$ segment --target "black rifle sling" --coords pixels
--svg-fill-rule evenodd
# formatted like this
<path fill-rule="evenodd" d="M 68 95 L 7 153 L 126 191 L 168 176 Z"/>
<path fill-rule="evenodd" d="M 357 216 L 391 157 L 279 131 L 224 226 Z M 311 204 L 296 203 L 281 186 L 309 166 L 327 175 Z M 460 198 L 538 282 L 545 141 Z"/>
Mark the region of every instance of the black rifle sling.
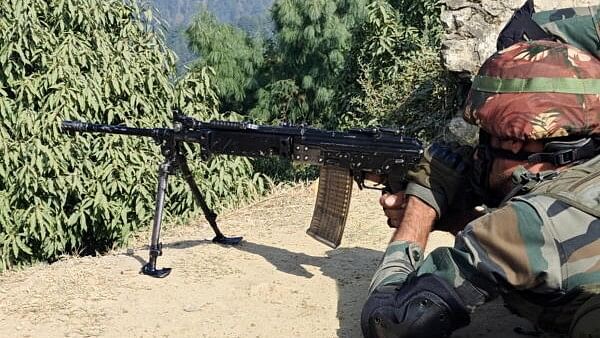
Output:
<path fill-rule="evenodd" d="M 520 41 L 533 40 L 550 40 L 554 38 L 545 31 L 532 19 L 532 14 L 535 12 L 533 0 L 528 0 L 523 6 L 514 13 L 510 20 L 500 33 L 497 42 L 497 50 L 502 50 Z"/>

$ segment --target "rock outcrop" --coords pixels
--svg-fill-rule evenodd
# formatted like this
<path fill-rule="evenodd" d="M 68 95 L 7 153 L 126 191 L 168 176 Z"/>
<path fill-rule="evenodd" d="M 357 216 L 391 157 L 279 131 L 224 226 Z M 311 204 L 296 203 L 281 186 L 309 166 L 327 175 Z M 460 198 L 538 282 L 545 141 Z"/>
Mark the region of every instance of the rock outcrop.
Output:
<path fill-rule="evenodd" d="M 469 77 L 474 74 L 485 59 L 496 51 L 496 40 L 500 32 L 515 10 L 519 8 L 524 4 L 526 0 L 443 0 L 445 7 L 442 13 L 442 20 L 445 26 L 446 34 L 444 39 L 442 56 L 448 70 L 458 73 L 462 76 Z M 558 8 L 600 5 L 600 0 L 559 0 L 555 1 L 539 0 L 535 3 L 536 11 L 550 10 Z"/>

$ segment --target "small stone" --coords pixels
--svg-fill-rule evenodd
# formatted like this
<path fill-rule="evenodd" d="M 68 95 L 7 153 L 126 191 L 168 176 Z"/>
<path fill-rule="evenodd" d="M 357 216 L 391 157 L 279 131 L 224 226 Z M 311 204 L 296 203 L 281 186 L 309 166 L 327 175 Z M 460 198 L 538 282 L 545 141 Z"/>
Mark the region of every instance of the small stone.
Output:
<path fill-rule="evenodd" d="M 183 307 L 185 308 L 183 310 L 186 312 L 197 312 L 202 310 L 202 305 L 190 304 L 187 305 Z"/>

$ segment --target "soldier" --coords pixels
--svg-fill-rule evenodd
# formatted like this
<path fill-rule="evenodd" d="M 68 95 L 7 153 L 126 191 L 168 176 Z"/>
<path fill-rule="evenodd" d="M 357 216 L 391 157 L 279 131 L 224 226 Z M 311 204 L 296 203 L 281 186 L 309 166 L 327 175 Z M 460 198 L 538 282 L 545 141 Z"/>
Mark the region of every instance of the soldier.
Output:
<path fill-rule="evenodd" d="M 532 41 L 517 43 L 493 55 L 482 66 L 470 90 L 464 115 L 465 120 L 480 127 L 480 141 L 476 149 L 454 145 L 431 145 L 419 165 L 409 173 L 409 185 L 404 193 L 382 196 L 380 201 L 388 217 L 388 224 L 397 228 L 371 283 L 369 298 L 363 308 L 361 324 L 365 337 L 431 337 L 444 336 L 469 323 L 469 314 L 478 306 L 500 295 L 514 312 L 530 320 L 542 330 L 568 334 L 573 337 L 600 337 L 600 94 L 600 61 L 591 54 L 566 44 L 550 41 Z M 438 248 L 425 258 L 423 252 L 430 230 L 452 230 L 456 224 L 447 220 L 469 222 L 458 234 L 453 248 Z M 471 211 L 476 202 L 486 204 L 476 208 L 483 214 L 475 218 Z"/>

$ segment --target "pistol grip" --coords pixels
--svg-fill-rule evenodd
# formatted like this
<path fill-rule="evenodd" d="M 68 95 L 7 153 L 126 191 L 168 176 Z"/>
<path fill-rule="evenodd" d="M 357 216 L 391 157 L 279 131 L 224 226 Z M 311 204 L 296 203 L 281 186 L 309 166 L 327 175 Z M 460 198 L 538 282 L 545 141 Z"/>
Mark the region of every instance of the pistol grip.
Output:
<path fill-rule="evenodd" d="M 391 171 L 387 178 L 386 187 L 383 191 L 390 193 L 397 193 L 406 190 L 408 182 L 406 179 L 406 169 L 402 170 Z"/>

